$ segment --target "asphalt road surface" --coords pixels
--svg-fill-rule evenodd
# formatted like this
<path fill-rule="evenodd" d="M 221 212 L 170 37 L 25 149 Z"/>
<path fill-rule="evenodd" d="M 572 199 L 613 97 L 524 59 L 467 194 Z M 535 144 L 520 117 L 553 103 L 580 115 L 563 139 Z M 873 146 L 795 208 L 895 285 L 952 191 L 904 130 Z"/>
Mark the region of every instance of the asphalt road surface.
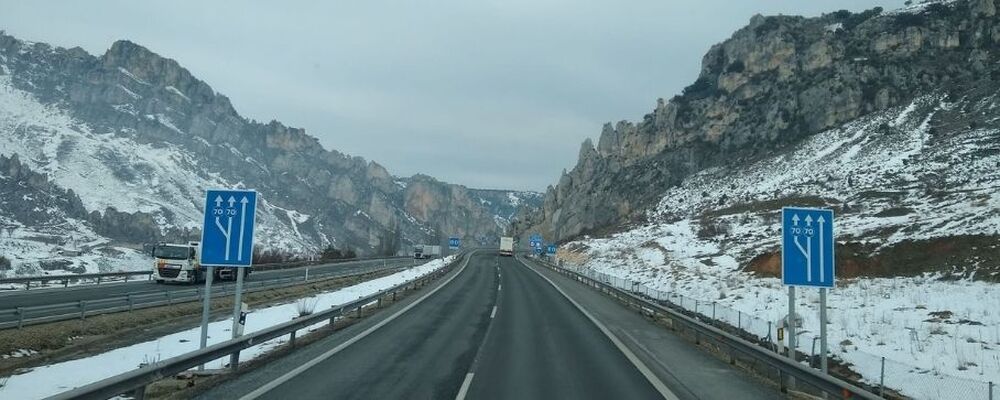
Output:
<path fill-rule="evenodd" d="M 259 397 L 266 399 L 454 399 L 466 385 L 468 399 L 542 399 L 563 398 L 586 399 L 653 399 L 662 397 L 601 331 L 550 285 L 517 261 L 508 257 L 500 258 L 493 252 L 477 252 L 472 255 L 465 269 L 450 282 L 408 311 L 378 330 L 294 376 L 284 375 L 271 381 L 272 386 Z M 262 384 L 260 375 L 250 375 L 234 386 Z M 231 392 L 226 387 L 205 397 L 217 397 Z M 299 366 L 312 360 L 299 360 Z"/>
<path fill-rule="evenodd" d="M 230 380 L 200 395 L 205 399 L 651 399 L 775 398 L 781 395 L 682 340 L 584 285 L 509 257 L 498 257 L 495 251 L 473 252 L 464 268 L 368 318 Z M 649 351 L 641 346 L 660 347 L 664 350 Z M 614 341 L 607 335 L 616 332 Z"/>
<path fill-rule="evenodd" d="M 204 287 L 204 282 L 196 285 L 184 284 L 157 284 L 152 281 L 130 281 L 132 282 L 73 286 L 66 288 L 45 288 L 4 292 L 0 292 L 0 309 L 14 309 L 18 307 L 30 307 L 54 304 L 97 300 L 120 296 L 176 291 Z M 335 272 L 339 275 L 351 275 L 384 266 L 382 260 L 364 260 L 313 266 L 309 267 L 310 277 Z M 249 276 L 248 281 L 261 282 L 276 281 L 295 276 L 304 276 L 305 267 L 278 270 L 256 271 Z M 414 264 L 414 259 L 388 259 L 384 264 L 389 268 Z M 235 281 L 215 281 L 212 288 L 235 286 Z"/>

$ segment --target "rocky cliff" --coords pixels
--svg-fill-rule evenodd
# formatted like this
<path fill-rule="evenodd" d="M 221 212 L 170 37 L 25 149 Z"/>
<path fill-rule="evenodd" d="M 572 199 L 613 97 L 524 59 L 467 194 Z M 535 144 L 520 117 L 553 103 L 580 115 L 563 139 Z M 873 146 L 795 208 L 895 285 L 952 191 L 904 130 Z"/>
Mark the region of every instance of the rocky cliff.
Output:
<path fill-rule="evenodd" d="M 596 147 L 589 139 L 582 144 L 577 165 L 546 191 L 542 210 L 521 216 L 518 231 L 539 231 L 551 238 L 562 239 L 647 217 L 646 211 L 671 189 L 693 174 L 711 167 L 739 165 L 774 154 L 817 133 L 937 91 L 959 96 L 966 91 L 983 85 L 990 86 L 1000 78 L 997 47 L 1000 42 L 1000 29 L 994 0 L 966 0 L 923 3 L 890 13 L 878 8 L 859 13 L 839 11 L 814 18 L 790 16 L 755 16 L 729 39 L 712 47 L 703 58 L 699 79 L 668 101 L 658 100 L 655 109 L 640 121 L 604 125 Z"/>
<path fill-rule="evenodd" d="M 323 148 L 315 137 L 275 121 L 262 123 L 241 117 L 227 98 L 171 60 L 129 41 L 118 41 L 102 56 L 93 56 L 79 48 L 67 49 L 23 41 L 0 32 L 0 154 L 19 158 L 2 162 L 7 170 L 22 165 L 36 175 L 26 180 L 44 182 L 64 192 L 59 196 L 66 204 L 54 215 L 81 221 L 108 238 L 134 242 L 196 238 L 205 187 L 241 187 L 258 189 L 263 200 L 258 217 L 263 246 L 310 252 L 328 244 L 356 249 L 361 253 L 392 252 L 406 243 L 422 243 L 453 235 L 466 237 L 497 236 L 507 228 L 509 215 L 499 216 L 482 202 L 476 191 L 421 176 L 398 178 L 377 163 Z M 41 219 L 28 208 L 22 213 L 7 207 L 0 214 L 5 224 L 31 227 Z M 6 180 L 2 186 L 5 199 L 18 193 Z"/>

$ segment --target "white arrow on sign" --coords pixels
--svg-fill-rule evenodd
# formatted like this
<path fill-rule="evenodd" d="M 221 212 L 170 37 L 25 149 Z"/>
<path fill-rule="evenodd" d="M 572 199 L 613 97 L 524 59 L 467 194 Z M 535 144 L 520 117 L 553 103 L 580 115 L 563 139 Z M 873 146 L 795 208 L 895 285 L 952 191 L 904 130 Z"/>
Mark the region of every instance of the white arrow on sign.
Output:
<path fill-rule="evenodd" d="M 228 223 L 226 228 L 223 228 L 218 215 L 215 218 L 216 227 L 217 226 L 224 236 L 226 240 L 225 249 L 225 255 L 224 253 L 225 260 L 229 260 L 230 254 L 230 240 L 232 224 L 232 216 L 228 216 Z"/>
<path fill-rule="evenodd" d="M 807 263 L 807 281 L 812 282 L 811 265 L 811 240 L 807 239 L 806 246 L 805 248 L 800 244 L 798 235 L 793 235 L 793 240 L 795 244 L 800 251 L 806 259 Z M 792 219 L 793 225 L 797 226 L 799 219 L 797 214 L 794 214 Z M 807 215 L 806 220 L 807 224 L 811 223 L 812 220 L 810 216 Z"/>
<path fill-rule="evenodd" d="M 242 207 L 240 229 L 239 233 L 238 250 L 238 260 L 242 260 L 243 252 L 244 234 L 244 230 L 245 224 L 248 199 L 245 195 L 240 201 Z"/>
<path fill-rule="evenodd" d="M 223 200 L 221 196 L 222 195 L 218 195 L 215 201 L 216 205 L 216 208 L 221 208 L 221 207 Z"/>
<path fill-rule="evenodd" d="M 229 200 L 228 198 L 229 208 L 234 208 L 236 200 L 233 196 L 230 196 Z"/>
<path fill-rule="evenodd" d="M 820 282 L 825 282 L 825 268 L 824 237 L 823 238 L 825 219 L 821 214 L 817 220 L 819 228 L 819 255 L 820 253 L 819 262 Z"/>

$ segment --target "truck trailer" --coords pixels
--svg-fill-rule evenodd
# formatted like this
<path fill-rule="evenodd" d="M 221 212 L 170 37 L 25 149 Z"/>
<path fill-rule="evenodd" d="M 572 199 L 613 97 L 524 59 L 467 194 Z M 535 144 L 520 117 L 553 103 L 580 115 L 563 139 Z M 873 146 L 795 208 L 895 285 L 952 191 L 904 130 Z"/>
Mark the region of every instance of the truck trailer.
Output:
<path fill-rule="evenodd" d="M 513 252 L 514 242 L 513 237 L 501 237 L 500 240 L 499 253 L 503 256 L 513 256 Z"/>
<path fill-rule="evenodd" d="M 431 245 L 424 244 L 420 245 L 415 245 L 413 253 L 414 259 L 429 259 L 439 257 L 441 254 L 441 246 L 435 245 Z"/>

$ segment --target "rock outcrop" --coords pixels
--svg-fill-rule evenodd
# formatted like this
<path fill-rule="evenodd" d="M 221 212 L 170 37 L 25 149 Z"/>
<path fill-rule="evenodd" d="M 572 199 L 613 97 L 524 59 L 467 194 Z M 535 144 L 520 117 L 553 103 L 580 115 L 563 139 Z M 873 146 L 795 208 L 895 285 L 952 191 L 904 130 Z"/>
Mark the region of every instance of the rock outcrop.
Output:
<path fill-rule="evenodd" d="M 578 164 L 546 192 L 542 210 L 519 217 L 518 231 L 540 231 L 549 238 L 562 239 L 640 219 L 668 188 L 676 185 L 693 173 L 711 167 L 743 162 L 773 153 L 814 134 L 876 111 L 896 106 L 933 91 L 953 91 L 1000 79 L 997 47 L 1000 42 L 1000 28 L 994 0 L 969 0 L 924 3 L 889 13 L 877 8 L 860 13 L 839 11 L 814 18 L 791 16 L 755 16 L 729 39 L 712 47 L 703 58 L 699 79 L 668 101 L 658 100 L 655 108 L 640 121 L 604 125 L 596 147 L 588 140 L 582 145 Z"/>

